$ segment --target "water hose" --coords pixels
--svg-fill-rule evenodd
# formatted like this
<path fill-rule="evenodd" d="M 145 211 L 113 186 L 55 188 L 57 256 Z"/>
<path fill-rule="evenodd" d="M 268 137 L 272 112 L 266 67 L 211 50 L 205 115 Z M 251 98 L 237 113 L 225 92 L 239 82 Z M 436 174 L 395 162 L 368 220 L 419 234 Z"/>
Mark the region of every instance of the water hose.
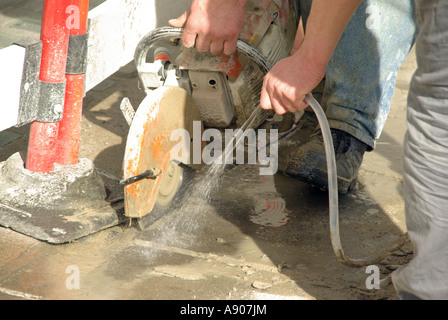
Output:
<path fill-rule="evenodd" d="M 352 267 L 359 267 L 371 265 L 378 263 L 405 244 L 407 238 L 407 234 L 402 235 L 395 241 L 386 246 L 375 255 L 370 256 L 363 258 L 354 259 L 347 256 L 344 252 L 341 242 L 339 230 L 338 192 L 337 179 L 337 171 L 332 136 L 326 116 L 321 106 L 311 95 L 307 95 L 304 99 L 305 103 L 309 104 L 315 113 L 322 131 L 327 161 L 328 184 L 329 204 L 330 231 L 332 244 L 334 252 L 339 261 L 345 265 Z"/>
<path fill-rule="evenodd" d="M 407 237 L 407 233 L 401 236 L 395 241 L 386 246 L 374 255 L 362 258 L 351 258 L 346 255 L 342 247 L 339 229 L 339 213 L 337 177 L 337 170 L 333 143 L 331 131 L 325 114 L 319 103 L 313 98 L 311 94 L 307 94 L 304 100 L 313 110 L 318 120 L 323 136 L 327 162 L 329 209 L 330 235 L 333 250 L 338 260 L 343 264 L 347 266 L 357 268 L 378 263 L 405 244 Z M 180 38 L 183 32 L 182 28 L 163 27 L 154 30 L 148 34 L 142 39 L 137 47 L 135 57 L 135 61 L 138 66 L 146 61 L 146 55 L 150 47 L 155 44 L 158 40 L 169 37 L 172 38 Z M 252 46 L 241 40 L 237 41 L 237 51 L 254 61 L 264 73 L 268 73 L 272 66 L 271 62 L 259 51 Z M 249 119 L 262 112 L 259 106 L 253 112 Z"/>

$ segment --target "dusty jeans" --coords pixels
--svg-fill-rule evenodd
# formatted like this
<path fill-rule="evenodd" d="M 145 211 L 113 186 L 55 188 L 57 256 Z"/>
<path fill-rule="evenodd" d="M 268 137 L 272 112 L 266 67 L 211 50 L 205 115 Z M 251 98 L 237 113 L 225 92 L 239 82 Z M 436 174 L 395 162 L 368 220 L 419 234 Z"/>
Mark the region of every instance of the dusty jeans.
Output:
<path fill-rule="evenodd" d="M 343 130 L 349 133 L 373 148 L 381 133 L 388 116 L 397 73 L 408 54 L 414 42 L 416 34 L 415 13 L 413 1 L 409 0 L 364 0 L 355 13 L 342 36 L 326 70 L 326 83 L 323 95 L 322 106 L 327 109 L 326 113 L 331 128 Z M 294 0 L 298 13 L 302 17 L 306 30 L 306 24 L 311 6 L 311 0 Z"/>
<path fill-rule="evenodd" d="M 408 234 L 415 247 L 413 260 L 406 266 L 399 269 L 393 274 L 392 279 L 399 296 L 403 299 L 448 299 L 448 2 L 444 0 L 418 0 L 416 4 L 417 20 L 420 32 L 416 42 L 416 50 L 418 67 L 411 84 L 408 102 L 408 129 L 404 146 L 404 193 Z"/>

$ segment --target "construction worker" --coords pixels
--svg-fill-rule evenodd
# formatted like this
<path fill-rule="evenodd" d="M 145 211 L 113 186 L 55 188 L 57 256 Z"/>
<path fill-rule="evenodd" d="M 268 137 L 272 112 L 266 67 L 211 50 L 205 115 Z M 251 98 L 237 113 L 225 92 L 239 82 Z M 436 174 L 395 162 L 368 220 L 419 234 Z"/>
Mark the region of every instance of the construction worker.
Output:
<path fill-rule="evenodd" d="M 319 6 L 321 1 L 301 0 L 293 0 L 299 17 L 301 17 L 307 36 L 301 45 L 296 43 L 294 47 L 301 47 L 294 54 L 276 64 L 265 78 L 260 100 L 262 108 L 272 108 L 279 114 L 305 108 L 304 93 L 296 91 L 296 84 L 300 83 L 309 94 L 325 75 L 325 84 L 321 101 L 331 128 L 336 155 L 339 193 L 344 194 L 354 187 L 364 153 L 373 150 L 387 119 L 396 79 L 396 75 L 414 42 L 416 31 L 412 1 L 393 0 L 389 1 L 375 0 L 363 0 L 351 19 L 329 61 L 315 58 L 308 61 L 307 51 L 319 52 L 332 45 L 324 42 L 323 27 L 318 25 L 318 31 L 310 28 L 309 20 L 320 18 L 310 16 L 311 2 L 315 6 Z M 199 52 L 223 53 L 229 55 L 235 51 L 237 39 L 244 23 L 246 0 L 194 0 L 188 10 L 180 17 L 169 22 L 173 27 L 185 27 L 182 42 L 185 47 L 196 47 Z M 315 119 L 313 112 L 307 112 L 302 121 L 302 127 L 306 126 L 307 121 L 313 125 L 311 134 L 315 127 L 316 133 L 301 138 L 302 130 L 289 137 L 284 146 L 279 144 L 279 172 L 323 189 L 327 188 L 327 167 L 322 135 Z M 312 32 L 321 39 L 315 48 L 310 48 L 307 40 Z M 325 26 L 332 21 L 321 21 Z"/>
<path fill-rule="evenodd" d="M 408 101 L 408 110 L 407 119 L 408 129 L 404 145 L 404 196 L 406 208 L 407 229 L 414 246 L 414 258 L 408 265 L 401 268 L 392 275 L 393 282 L 401 299 L 448 299 L 448 154 L 448 17 L 448 2 L 441 0 L 417 0 L 416 5 L 417 20 L 420 32 L 416 42 L 416 50 L 418 66 L 411 83 Z"/>
<path fill-rule="evenodd" d="M 413 77 L 409 92 L 407 122 L 408 129 L 404 145 L 404 195 L 408 233 L 415 247 L 415 254 L 411 262 L 393 273 L 392 279 L 400 299 L 448 299 L 448 215 L 447 211 L 448 205 L 448 76 L 448 3 L 443 0 L 415 0 L 419 32 L 416 45 L 418 68 Z M 308 18 L 305 38 L 299 50 L 291 57 L 279 62 L 265 78 L 261 101 L 263 108 L 272 108 L 280 113 L 302 109 L 306 107 L 302 101 L 304 96 L 316 86 L 332 64 L 332 56 L 338 49 L 338 41 L 345 27 L 350 27 L 352 13 L 356 16 L 362 6 L 361 0 L 315 0 Z M 194 22 L 201 9 L 209 9 L 214 6 L 200 6 L 204 1 L 194 1 L 190 9 L 179 22 L 183 20 L 188 31 L 184 40 L 195 41 L 202 46 L 201 51 L 213 47 L 216 52 L 225 49 L 228 54 L 233 46 L 226 41 L 232 42 L 234 38 L 218 38 L 221 44 L 213 44 L 213 36 L 203 36 L 213 30 L 204 25 L 204 16 L 198 25 Z M 244 7 L 244 1 L 225 0 L 235 9 L 239 6 Z M 384 61 L 370 61 L 372 68 L 383 69 Z M 397 20 L 393 26 L 398 29 L 407 24 L 406 20 Z M 359 52 L 372 50 L 370 46 L 359 45 Z M 414 2 L 401 0 L 400 4 L 405 7 Z M 398 7 L 398 2 L 387 0 Z M 381 12 L 384 18 L 389 12 Z M 372 74 L 364 74 L 364 77 L 372 77 Z M 352 93 L 364 96 L 363 92 Z M 377 46 L 381 56 L 381 46 Z M 398 57 L 399 48 L 395 48 Z M 198 26 L 207 27 L 201 30 Z M 341 82 L 347 81 L 342 77 Z"/>

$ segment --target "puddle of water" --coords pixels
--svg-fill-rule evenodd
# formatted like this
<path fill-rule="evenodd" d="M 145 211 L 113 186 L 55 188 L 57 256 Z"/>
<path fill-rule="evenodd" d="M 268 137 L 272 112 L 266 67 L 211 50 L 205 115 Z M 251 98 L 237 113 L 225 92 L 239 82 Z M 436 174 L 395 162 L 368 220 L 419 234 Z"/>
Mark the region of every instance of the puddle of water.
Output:
<path fill-rule="evenodd" d="M 279 196 L 273 195 L 266 195 L 265 197 L 258 199 L 255 204 L 255 214 L 250 215 L 250 219 L 253 223 L 269 227 L 280 227 L 285 225 L 289 222 L 288 212 L 286 208 L 286 203 L 284 199 Z"/>

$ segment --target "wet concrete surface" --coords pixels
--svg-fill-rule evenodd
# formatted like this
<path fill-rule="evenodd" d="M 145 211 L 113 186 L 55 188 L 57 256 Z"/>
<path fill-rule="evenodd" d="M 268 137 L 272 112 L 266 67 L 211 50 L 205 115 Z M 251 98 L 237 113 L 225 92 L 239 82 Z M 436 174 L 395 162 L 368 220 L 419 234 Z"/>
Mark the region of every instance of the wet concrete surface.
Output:
<path fill-rule="evenodd" d="M 168 214 L 144 230 L 125 224 L 113 227 L 67 244 L 54 245 L 31 238 L 7 228 L 0 228 L 0 299 L 143 299 L 152 300 L 229 299 L 244 300 L 295 299 L 302 300 L 325 299 L 368 300 L 389 299 L 394 295 L 393 286 L 387 281 L 390 273 L 412 257 L 412 247 L 409 243 L 377 265 L 384 280 L 380 289 L 369 289 L 366 268 L 353 268 L 342 265 L 336 258 L 331 247 L 328 213 L 328 195 L 314 190 L 307 185 L 282 175 L 260 176 L 256 166 L 241 165 L 227 172 L 220 182 L 219 190 L 213 195 L 212 200 L 187 218 Z M 340 199 L 340 225 L 343 248 L 350 257 L 363 257 L 374 253 L 406 232 L 402 194 L 402 143 L 406 129 L 405 113 L 408 84 L 416 65 L 412 52 L 399 73 L 388 122 L 374 152 L 366 153 L 356 189 Z M 128 126 L 119 109 L 122 97 L 129 97 L 134 106 L 138 106 L 144 95 L 138 88 L 135 68 L 130 64 L 87 93 L 84 103 L 80 157 L 90 159 L 98 168 L 120 178 Z M 29 127 L 24 127 L 7 130 L 21 136 L 0 148 L 0 161 L 4 161 L 13 153 L 26 150 Z M 13 8 L 5 6 L 8 1 L 0 1 L 2 10 L 23 10 L 23 17 L 31 17 L 35 26 L 39 19 L 38 4 L 30 5 L 31 1 L 21 1 Z M 3 40 L 7 41 L 3 35 L 12 25 L 5 22 L 1 27 Z M 25 21 L 18 12 L 13 21 Z"/>

